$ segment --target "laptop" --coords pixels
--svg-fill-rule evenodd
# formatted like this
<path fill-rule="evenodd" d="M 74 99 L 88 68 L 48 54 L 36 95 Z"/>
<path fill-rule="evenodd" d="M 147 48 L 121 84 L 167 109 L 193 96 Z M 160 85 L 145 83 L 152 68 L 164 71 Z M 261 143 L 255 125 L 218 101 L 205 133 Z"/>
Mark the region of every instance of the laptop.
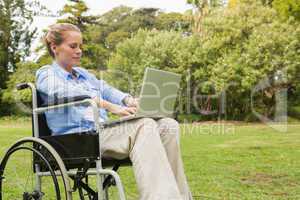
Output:
<path fill-rule="evenodd" d="M 157 119 L 167 117 L 173 117 L 175 105 L 178 93 L 180 86 L 181 75 L 174 73 L 170 72 L 146 67 L 144 74 L 143 81 L 139 97 L 139 104 L 137 110 L 137 112 L 133 115 L 122 117 L 118 119 L 106 121 L 100 124 L 104 126 L 108 126 L 116 124 L 135 119 L 146 117 Z"/>

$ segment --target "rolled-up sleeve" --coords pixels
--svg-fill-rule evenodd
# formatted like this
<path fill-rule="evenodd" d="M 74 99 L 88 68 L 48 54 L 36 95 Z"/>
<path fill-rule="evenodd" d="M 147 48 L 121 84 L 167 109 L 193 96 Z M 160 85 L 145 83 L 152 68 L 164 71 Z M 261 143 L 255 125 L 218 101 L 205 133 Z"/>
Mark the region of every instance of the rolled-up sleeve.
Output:
<path fill-rule="evenodd" d="M 123 99 L 130 94 L 126 93 L 125 93 L 113 87 L 108 84 L 103 80 L 98 80 L 98 81 L 100 88 L 101 96 L 102 94 L 103 99 L 108 101 L 112 103 L 124 106 Z"/>

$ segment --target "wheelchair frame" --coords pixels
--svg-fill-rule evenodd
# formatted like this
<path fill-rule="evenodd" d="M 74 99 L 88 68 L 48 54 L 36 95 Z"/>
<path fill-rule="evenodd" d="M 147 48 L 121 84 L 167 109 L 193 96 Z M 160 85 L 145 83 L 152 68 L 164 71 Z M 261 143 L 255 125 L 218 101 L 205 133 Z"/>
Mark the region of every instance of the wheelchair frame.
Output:
<path fill-rule="evenodd" d="M 62 176 L 64 183 L 65 190 L 66 196 L 66 200 L 72 200 L 72 193 L 75 192 L 77 187 L 82 187 L 88 192 L 94 193 L 94 197 L 93 200 L 109 200 L 108 190 L 111 185 L 116 185 L 118 192 L 118 196 L 120 200 L 126 200 L 123 186 L 120 178 L 116 171 L 121 164 L 118 164 L 113 167 L 113 169 L 107 169 L 103 168 L 101 146 L 101 133 L 104 128 L 98 121 L 99 116 L 97 104 L 93 100 L 85 98 L 77 100 L 69 101 L 61 103 L 55 103 L 49 106 L 45 107 L 38 107 L 38 96 L 36 88 L 33 83 L 22 83 L 17 85 L 17 90 L 21 90 L 23 89 L 30 88 L 32 93 L 32 111 L 33 133 L 33 137 L 27 137 L 19 140 L 8 150 L 6 156 L 10 152 L 19 144 L 29 141 L 38 143 L 46 148 L 52 155 L 56 161 L 61 170 L 59 171 L 55 171 L 55 176 Z M 76 106 L 78 105 L 87 105 L 92 107 L 93 112 L 93 116 L 95 123 L 96 133 L 98 137 L 99 149 L 98 157 L 95 159 L 96 167 L 92 169 L 88 166 L 82 167 L 85 168 L 81 171 L 78 169 L 77 171 L 73 170 L 67 170 L 64 161 L 54 147 L 40 137 L 39 122 L 39 114 L 42 114 L 47 111 L 59 108 L 67 107 L 72 106 Z M 43 172 L 38 164 L 34 163 L 34 168 L 36 179 L 36 190 L 41 191 L 42 184 L 41 180 L 43 176 L 51 176 L 51 173 L 49 171 Z M 90 191 L 88 190 L 92 190 L 86 185 L 82 185 L 81 179 L 85 177 L 91 175 L 96 175 L 97 191 L 99 192 Z M 75 189 L 72 189 L 70 183 L 69 178 L 73 178 L 74 182 Z M 0 172 L 0 180 L 2 174 Z M 0 195 L 0 200 L 1 200 L 1 193 Z M 3 159 L 1 163 L 2 166 Z M 80 195 L 80 199 L 82 198 Z M 0 185 L 1 188 L 1 182 Z"/>

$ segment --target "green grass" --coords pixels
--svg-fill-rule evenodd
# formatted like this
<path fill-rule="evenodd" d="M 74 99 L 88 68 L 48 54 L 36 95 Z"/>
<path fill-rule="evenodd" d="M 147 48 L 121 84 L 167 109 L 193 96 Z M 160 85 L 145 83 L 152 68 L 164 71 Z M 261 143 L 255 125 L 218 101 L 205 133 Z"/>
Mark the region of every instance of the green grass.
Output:
<path fill-rule="evenodd" d="M 256 199 L 260 200 L 264 199 L 300 199 L 300 125 L 294 124 L 288 126 L 287 132 L 283 133 L 277 131 L 265 125 L 258 124 L 242 125 L 221 125 L 211 124 L 207 125 L 202 123 L 197 125 L 185 124 L 182 125 L 181 145 L 186 174 L 195 199 Z M 4 154 L 5 150 L 16 140 L 25 136 L 31 136 L 31 126 L 27 120 L 18 122 L 9 121 L 0 121 L 0 159 Z M 136 199 L 137 193 L 133 173 L 131 168 L 121 168 L 120 173 L 129 199 Z M 20 158 L 20 166 L 23 160 Z"/>

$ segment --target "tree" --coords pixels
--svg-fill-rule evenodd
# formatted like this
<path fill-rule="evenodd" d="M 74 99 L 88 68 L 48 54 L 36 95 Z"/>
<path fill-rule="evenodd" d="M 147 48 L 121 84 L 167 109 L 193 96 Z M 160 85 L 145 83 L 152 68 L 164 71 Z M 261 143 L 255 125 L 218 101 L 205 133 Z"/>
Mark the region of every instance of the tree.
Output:
<path fill-rule="evenodd" d="M 236 7 L 239 1 L 240 0 L 229 0 L 228 2 L 228 6 L 231 8 Z"/>
<path fill-rule="evenodd" d="M 155 28 L 159 30 L 172 30 L 185 31 L 189 31 L 190 27 L 189 19 L 188 21 L 185 16 L 180 13 L 170 12 L 172 13 L 166 13 L 160 12 L 155 21 Z"/>
<path fill-rule="evenodd" d="M 191 112 L 202 117 L 201 111 L 203 107 L 214 110 L 218 109 L 219 99 L 207 98 L 203 101 L 204 95 L 220 95 L 222 91 L 226 90 L 227 103 L 226 103 L 227 119 L 241 120 L 246 119 L 254 119 L 251 108 L 251 92 L 256 85 L 266 78 L 270 81 L 270 86 L 254 94 L 254 107 L 267 117 L 272 116 L 275 106 L 276 93 L 281 89 L 293 89 L 292 93 L 294 104 L 300 105 L 296 97 L 300 94 L 299 90 L 300 58 L 298 51 L 300 42 L 300 27 L 293 21 L 281 22 L 275 10 L 260 3 L 243 3 L 233 7 L 220 10 L 212 10 L 202 22 L 205 28 L 202 35 L 194 34 L 190 36 L 174 31 L 140 30 L 135 36 L 118 44 L 109 61 L 109 69 L 118 74 L 110 79 L 115 85 L 126 91 L 131 90 L 137 93 L 141 83 L 145 67 L 153 67 L 179 73 L 183 75 L 181 100 L 183 103 L 181 111 Z M 286 81 L 279 83 L 275 81 L 278 74 L 287 70 Z M 187 108 L 189 104 L 191 109 Z"/>
<path fill-rule="evenodd" d="M 156 17 L 156 15 L 158 11 L 158 9 L 154 8 L 145 8 L 134 10 L 131 8 L 123 6 L 122 6 L 115 8 L 99 17 L 98 21 L 101 24 L 100 27 L 102 30 L 102 37 L 105 38 L 112 32 L 118 31 L 125 32 L 129 33 L 129 35 L 136 32 L 139 28 L 146 29 L 150 29 L 154 28 Z"/>
<path fill-rule="evenodd" d="M 34 30 L 30 27 L 32 23 L 34 14 L 37 14 L 33 10 L 40 6 L 35 0 L 30 2 L 22 0 L 0 0 L 0 58 L 0 65 L 1 71 L 5 72 L 4 79 L 0 79 L 0 88 L 6 87 L 4 85 L 5 81 L 8 77 L 8 70 L 13 71 L 16 67 L 16 63 L 22 60 L 24 57 L 29 55 L 30 51 L 31 43 L 34 38 L 36 31 L 36 27 Z"/>
<path fill-rule="evenodd" d="M 109 69 L 112 75 L 110 82 L 119 88 L 125 91 L 129 91 L 133 94 L 138 94 L 140 89 L 145 68 L 150 67 L 171 71 L 182 74 L 184 80 L 189 79 L 187 72 L 195 67 L 197 61 L 194 56 L 197 48 L 200 44 L 197 36 L 187 37 L 181 32 L 171 31 L 160 31 L 154 30 L 150 31 L 144 30 L 139 30 L 135 36 L 130 39 L 124 41 L 117 46 L 115 53 L 112 54 L 108 63 Z M 187 82 L 183 81 L 182 85 L 184 91 L 181 96 L 181 105 L 182 109 L 186 109 L 186 103 L 190 100 L 186 90 L 187 86 Z"/>
<path fill-rule="evenodd" d="M 86 14 L 89 9 L 83 0 L 73 1 L 69 0 L 70 3 L 65 5 L 61 11 L 60 10 L 61 15 L 67 15 L 67 18 L 60 20 L 57 21 L 60 22 L 64 22 L 73 24 L 77 26 L 81 31 L 85 31 L 88 24 L 96 24 L 96 19 L 98 18 L 94 16 L 90 16 L 86 15 Z"/>
<path fill-rule="evenodd" d="M 299 57 L 296 50 L 299 42 L 299 26 L 292 21 L 283 23 L 279 20 L 275 10 L 260 3 L 242 3 L 223 12 L 215 12 L 205 19 L 206 36 L 202 38 L 202 44 L 203 48 L 199 48 L 196 54 L 200 61 L 200 66 L 206 66 L 205 72 L 202 69 L 196 70 L 194 74 L 195 78 L 200 84 L 202 79 L 213 85 L 218 93 L 228 86 L 227 93 L 227 109 L 229 116 L 237 118 L 244 119 L 251 115 L 251 102 L 250 95 L 256 85 L 262 80 L 266 78 L 271 81 L 278 72 L 288 70 L 288 81 L 279 87 L 272 83 L 269 88 L 261 91 L 261 95 L 256 97 L 255 106 L 260 110 L 268 117 L 273 114 L 269 112 L 274 108 L 275 92 L 281 87 L 288 88 L 296 86 L 297 72 L 299 73 Z"/>
<path fill-rule="evenodd" d="M 112 32 L 107 36 L 105 40 L 106 46 L 108 48 L 112 51 L 114 50 L 117 44 L 130 37 L 130 34 L 128 32 L 117 30 L 119 31 Z"/>
<path fill-rule="evenodd" d="M 265 6 L 269 6 L 271 7 L 274 0 L 229 0 L 228 3 L 228 7 L 232 8 L 237 6 L 241 4 L 246 4 L 244 3 L 248 4 L 257 3 L 263 3 L 261 4 Z"/>
<path fill-rule="evenodd" d="M 2 99 L 3 93 L 7 86 L 6 85 L 10 75 L 9 71 L 12 72 L 17 69 L 17 63 L 23 60 L 27 56 L 29 55 L 30 51 L 31 44 L 36 32 L 36 29 L 30 27 L 32 23 L 34 14 L 35 15 L 39 13 L 33 10 L 41 11 L 41 13 L 44 9 L 37 1 L 13 0 L 0 0 L 0 66 L 0 108 L 4 109 L 5 107 L 2 103 Z"/>
<path fill-rule="evenodd" d="M 131 34 L 131 33 L 135 33 L 138 29 L 152 29 L 154 26 L 158 9 L 154 8 L 140 8 L 142 9 L 132 10 L 133 9 L 118 14 L 118 15 L 121 14 L 122 17 L 118 17 L 118 19 L 117 20 L 115 16 L 113 22 L 111 25 L 113 29 L 111 30 L 115 31 L 117 30 L 127 32 Z"/>
<path fill-rule="evenodd" d="M 97 42 L 101 42 L 102 44 L 106 45 L 107 42 L 106 39 L 111 33 L 119 31 L 121 32 L 130 34 L 127 30 L 123 29 L 123 27 L 124 27 L 128 28 L 129 24 L 124 23 L 124 20 L 129 16 L 130 16 L 133 10 L 132 8 L 124 6 L 121 6 L 114 8 L 111 10 L 98 17 L 98 19 L 99 25 L 95 26 L 94 31 L 94 32 L 98 32 L 94 35 L 97 35 Z"/>
<path fill-rule="evenodd" d="M 129 38 L 136 33 L 138 29 L 142 28 L 153 29 L 155 22 L 157 9 L 150 8 L 134 10 L 131 8 L 123 6 L 120 6 L 100 16 L 97 16 L 97 25 L 89 25 L 84 34 L 85 41 L 83 47 L 85 56 L 82 63 L 86 65 L 84 66 L 90 68 L 95 68 L 106 69 L 109 55 L 114 51 L 117 44 L 126 39 Z"/>
<path fill-rule="evenodd" d="M 189 13 L 191 22 L 192 22 L 192 31 L 195 33 L 200 33 L 202 30 L 202 22 L 205 17 L 206 16 L 208 15 L 211 8 L 220 6 L 221 5 L 222 5 L 221 0 L 187 0 L 187 3 L 192 5 L 194 7 L 194 11 L 191 12 L 193 13 Z"/>
<path fill-rule="evenodd" d="M 274 0 L 272 4 L 274 8 L 278 11 L 281 16 L 286 19 L 290 17 L 294 17 L 296 19 L 300 21 L 300 1 L 298 0 Z"/>
<path fill-rule="evenodd" d="M 0 110 L 1 115 L 21 114 L 24 115 L 24 112 L 21 112 L 20 108 L 18 107 L 16 103 L 20 102 L 24 103 L 30 107 L 32 106 L 30 105 L 31 99 L 31 91 L 29 90 L 16 91 L 15 86 L 16 88 L 16 84 L 24 82 L 34 82 L 35 80 L 35 71 L 43 65 L 32 62 L 19 62 L 17 65 L 16 71 L 10 76 L 10 78 L 7 82 L 7 89 L 3 90 L 2 100 Z"/>

